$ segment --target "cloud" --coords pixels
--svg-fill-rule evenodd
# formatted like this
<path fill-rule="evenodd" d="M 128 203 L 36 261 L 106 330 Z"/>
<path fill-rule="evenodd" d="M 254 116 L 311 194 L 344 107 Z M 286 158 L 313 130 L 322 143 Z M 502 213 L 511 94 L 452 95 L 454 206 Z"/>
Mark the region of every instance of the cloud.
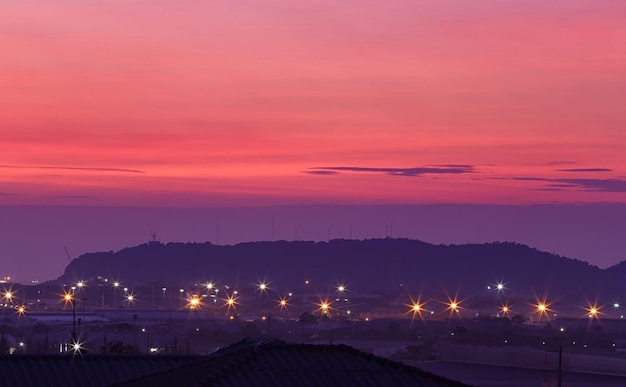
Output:
<path fill-rule="evenodd" d="M 313 170 L 311 171 L 302 171 L 305 173 L 317 175 L 334 175 L 339 173 L 337 171 L 325 170 Z"/>
<path fill-rule="evenodd" d="M 147 173 L 144 171 L 131 169 L 119 168 L 95 167 L 79 167 L 57 166 L 29 166 L 7 165 L 0 165 L 0 168 L 23 169 L 33 169 L 56 170 L 76 170 L 85 171 L 108 172 L 114 172 L 137 173 Z"/>
<path fill-rule="evenodd" d="M 620 179 L 554 179 L 530 177 L 513 177 L 512 180 L 525 181 L 537 181 L 551 183 L 546 185 L 546 189 L 556 190 L 557 189 L 580 189 L 589 191 L 604 192 L 626 192 L 626 180 Z"/>
<path fill-rule="evenodd" d="M 94 196 L 86 195 L 49 195 L 48 198 L 52 198 L 69 199 L 90 199 L 94 198 Z"/>
<path fill-rule="evenodd" d="M 409 168 L 385 168 L 363 167 L 336 166 L 330 167 L 314 167 L 307 173 L 326 174 L 335 174 L 340 171 L 355 172 L 378 173 L 394 176 L 419 176 L 427 174 L 462 174 L 475 172 L 474 166 L 469 165 L 440 165 Z"/>
<path fill-rule="evenodd" d="M 614 171 L 612 169 L 604 168 L 576 168 L 572 169 L 559 169 L 555 171 L 562 172 L 610 172 Z"/>

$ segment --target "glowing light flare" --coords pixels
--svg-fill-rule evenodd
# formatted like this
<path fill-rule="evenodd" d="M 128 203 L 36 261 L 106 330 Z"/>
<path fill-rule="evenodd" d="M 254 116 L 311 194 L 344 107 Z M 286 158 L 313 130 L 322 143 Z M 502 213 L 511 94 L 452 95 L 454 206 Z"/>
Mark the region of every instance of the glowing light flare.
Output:
<path fill-rule="evenodd" d="M 193 295 L 188 304 L 188 307 L 191 309 L 199 309 L 201 305 L 201 301 L 199 297 L 195 295 Z"/>
<path fill-rule="evenodd" d="M 116 288 L 118 288 L 120 285 L 120 283 L 116 281 L 116 282 L 113 283 L 113 287 Z"/>
<path fill-rule="evenodd" d="M 208 290 L 212 290 L 214 286 L 214 285 L 212 282 L 208 282 L 206 285 L 206 289 Z"/>
<path fill-rule="evenodd" d="M 136 296 L 131 293 L 132 294 L 128 294 L 126 297 L 127 304 L 131 305 L 130 304 L 135 302 L 136 300 Z"/>
<path fill-rule="evenodd" d="M 546 315 L 546 318 L 549 318 L 548 314 L 549 312 L 553 312 L 550 308 L 551 304 L 546 301 L 546 299 L 537 299 L 537 301 L 535 305 L 534 305 L 537 315 L 538 313 L 539 320 L 541 320 L 542 316 Z M 556 313 L 555 316 L 556 318 Z"/>
<path fill-rule="evenodd" d="M 237 297 L 233 294 L 234 295 L 230 295 L 226 294 L 226 298 L 224 298 L 225 305 L 227 308 L 227 313 L 228 311 L 229 313 L 232 308 L 236 313 L 237 309 L 237 305 L 240 305 L 237 301 Z"/>
<path fill-rule="evenodd" d="M 81 342 L 76 341 L 71 344 L 70 350 L 72 350 L 74 354 L 81 354 L 83 349 L 82 344 Z"/>
<path fill-rule="evenodd" d="M 77 287 L 80 288 L 84 287 L 85 286 L 85 282 L 84 281 L 80 281 L 77 283 Z"/>
<path fill-rule="evenodd" d="M 587 308 L 585 308 L 586 314 L 587 317 L 591 319 L 599 319 L 600 317 L 603 313 L 601 312 L 602 306 L 599 306 L 595 303 L 588 303 Z"/>
<path fill-rule="evenodd" d="M 410 297 L 410 304 L 404 304 L 410 309 L 404 314 L 412 314 L 412 321 L 418 315 L 421 319 L 422 317 L 422 312 L 424 312 L 425 311 L 424 306 L 426 304 L 421 302 L 419 297 L 416 299 L 412 299 L 414 298 Z"/>
<path fill-rule="evenodd" d="M 74 301 L 74 297 L 72 292 L 68 291 L 65 291 L 62 297 L 62 301 L 64 301 L 64 304 L 67 305 L 68 303 L 72 303 Z"/>
<path fill-rule="evenodd" d="M 11 302 L 14 296 L 13 292 L 10 290 L 5 290 L 3 296 L 7 302 Z"/>
<path fill-rule="evenodd" d="M 445 310 L 449 311 L 449 314 L 451 318 L 456 314 L 459 313 L 462 308 L 461 305 L 464 301 L 458 299 L 458 294 L 453 297 L 448 296 L 448 301 L 443 303 L 447 306 Z"/>
<path fill-rule="evenodd" d="M 318 308 L 317 310 L 324 314 L 328 314 L 328 312 L 332 309 L 331 305 L 332 303 L 327 299 L 321 299 L 320 298 L 319 303 L 315 304 L 319 307 Z"/>
<path fill-rule="evenodd" d="M 26 307 L 23 305 L 22 305 L 18 307 L 17 311 L 18 315 L 23 316 L 25 315 L 26 311 Z"/>
<path fill-rule="evenodd" d="M 279 305 L 281 312 L 284 309 L 286 309 L 288 305 L 288 300 L 285 298 L 281 298 L 278 303 L 278 307 Z"/>

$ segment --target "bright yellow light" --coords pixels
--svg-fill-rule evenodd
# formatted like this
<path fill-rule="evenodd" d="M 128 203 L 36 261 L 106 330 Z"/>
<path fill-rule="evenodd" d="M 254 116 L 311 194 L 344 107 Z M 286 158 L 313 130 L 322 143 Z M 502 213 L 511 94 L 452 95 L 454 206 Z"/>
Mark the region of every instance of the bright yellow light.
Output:
<path fill-rule="evenodd" d="M 505 314 L 508 313 L 509 309 L 508 306 L 502 306 L 501 310 L 503 314 L 504 312 Z"/>
<path fill-rule="evenodd" d="M 408 304 L 404 304 L 405 306 L 409 308 L 409 310 L 404 314 L 412 314 L 412 320 L 416 318 L 418 315 L 421 319 L 422 317 L 422 312 L 424 312 L 424 307 L 425 303 L 421 302 L 419 296 L 417 299 L 413 299 L 413 297 L 409 296 L 410 298 L 410 303 Z"/>
<path fill-rule="evenodd" d="M 73 300 L 73 298 L 72 294 L 68 292 L 64 294 L 64 300 L 67 302 L 69 302 Z"/>
<path fill-rule="evenodd" d="M 263 283 L 260 283 L 259 286 L 258 285 L 260 291 L 265 291 L 267 288 L 267 284 Z"/>
<path fill-rule="evenodd" d="M 279 300 L 279 305 L 281 309 L 282 309 L 286 308 L 288 303 L 286 298 L 285 300 L 284 298 Z"/>
<path fill-rule="evenodd" d="M 324 302 L 321 306 L 322 310 L 327 311 L 329 307 L 328 303 Z"/>
<path fill-rule="evenodd" d="M 338 286 L 337 290 L 340 292 L 344 292 L 346 289 L 344 285 L 339 285 L 341 286 Z"/>
<path fill-rule="evenodd" d="M 120 283 L 118 282 L 114 282 L 113 285 L 115 288 L 119 287 L 120 285 Z"/>
<path fill-rule="evenodd" d="M 230 306 L 234 305 L 235 301 L 233 298 L 228 298 L 227 303 Z"/>
<path fill-rule="evenodd" d="M 197 296 L 193 296 L 190 301 L 189 304 L 190 309 L 194 309 L 199 307 L 200 305 L 200 300 Z"/>
<path fill-rule="evenodd" d="M 213 283 L 209 282 L 208 284 L 207 282 L 206 288 L 209 290 L 213 289 L 213 285 L 214 287 Z"/>
<path fill-rule="evenodd" d="M 6 291 L 4 295 L 4 297 L 7 301 L 11 301 L 13 296 L 13 293 L 10 291 Z"/>
<path fill-rule="evenodd" d="M 451 310 L 455 310 L 458 309 L 458 303 L 454 302 L 451 302 L 449 306 Z"/>
<path fill-rule="evenodd" d="M 17 310 L 18 314 L 20 315 L 24 315 L 26 310 L 25 306 L 20 306 Z"/>
<path fill-rule="evenodd" d="M 131 294 L 127 296 L 127 301 L 129 302 L 133 302 L 135 298 L 133 298 L 135 297 Z"/>
<path fill-rule="evenodd" d="M 599 318 L 602 313 L 600 311 L 600 307 L 594 304 L 590 304 L 588 308 L 587 307 L 588 317 L 591 318 Z"/>
<path fill-rule="evenodd" d="M 85 286 L 83 285 L 85 285 L 83 281 L 79 281 L 77 284 L 77 287 L 81 288 Z"/>
<path fill-rule="evenodd" d="M 547 302 L 545 298 L 543 299 L 537 299 L 537 303 L 534 305 L 536 309 L 536 313 L 537 313 L 540 321 L 544 314 L 549 321 L 549 315 L 547 314 L 554 312 L 554 311 L 550 309 L 551 304 Z M 556 314 L 553 316 L 556 317 Z"/>

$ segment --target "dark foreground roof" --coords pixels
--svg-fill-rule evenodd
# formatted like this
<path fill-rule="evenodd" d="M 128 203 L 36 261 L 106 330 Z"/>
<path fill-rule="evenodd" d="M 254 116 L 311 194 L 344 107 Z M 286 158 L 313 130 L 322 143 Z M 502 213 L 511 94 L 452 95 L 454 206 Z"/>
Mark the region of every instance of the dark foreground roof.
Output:
<path fill-rule="evenodd" d="M 20 355 L 0 355 L 0 386 L 107 386 L 180 367 L 186 364 L 198 362 L 203 357 L 195 356 L 179 356 L 119 355 Z"/>
<path fill-rule="evenodd" d="M 215 353 L 204 360 L 166 372 L 140 378 L 132 382 L 121 384 L 125 386 L 293 386 L 415 386 L 465 386 L 465 384 L 447 379 L 413 367 L 363 352 L 345 345 L 288 344 L 278 340 L 268 341 L 261 341 L 253 339 L 245 339 Z"/>

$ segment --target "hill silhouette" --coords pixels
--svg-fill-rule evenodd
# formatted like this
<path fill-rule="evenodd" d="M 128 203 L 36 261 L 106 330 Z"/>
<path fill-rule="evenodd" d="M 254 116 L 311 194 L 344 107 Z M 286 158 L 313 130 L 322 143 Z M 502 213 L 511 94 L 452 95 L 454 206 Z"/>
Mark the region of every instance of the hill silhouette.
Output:
<path fill-rule="evenodd" d="M 559 297 L 571 297 L 593 299 L 599 296 L 611 297 L 624 291 L 623 279 L 626 272 L 626 262 L 604 270 L 584 262 L 540 251 L 521 244 L 500 242 L 484 244 L 435 245 L 416 240 L 386 238 L 382 239 L 354 240 L 337 239 L 326 242 L 297 241 L 251 242 L 225 246 L 208 243 L 164 243 L 152 242 L 114 252 L 86 253 L 72 261 L 58 281 L 67 282 L 90 278 L 103 277 L 121 280 L 127 283 L 160 283 L 172 285 L 199 283 L 211 280 L 237 287 L 252 287 L 260 281 L 268 281 L 276 289 L 302 289 L 305 280 L 310 280 L 311 290 L 324 291 L 344 282 L 353 290 L 393 292 L 402 288 L 412 291 L 479 293 L 499 282 L 506 283 L 506 288 L 522 297 L 541 296 L 548 292 Z"/>

